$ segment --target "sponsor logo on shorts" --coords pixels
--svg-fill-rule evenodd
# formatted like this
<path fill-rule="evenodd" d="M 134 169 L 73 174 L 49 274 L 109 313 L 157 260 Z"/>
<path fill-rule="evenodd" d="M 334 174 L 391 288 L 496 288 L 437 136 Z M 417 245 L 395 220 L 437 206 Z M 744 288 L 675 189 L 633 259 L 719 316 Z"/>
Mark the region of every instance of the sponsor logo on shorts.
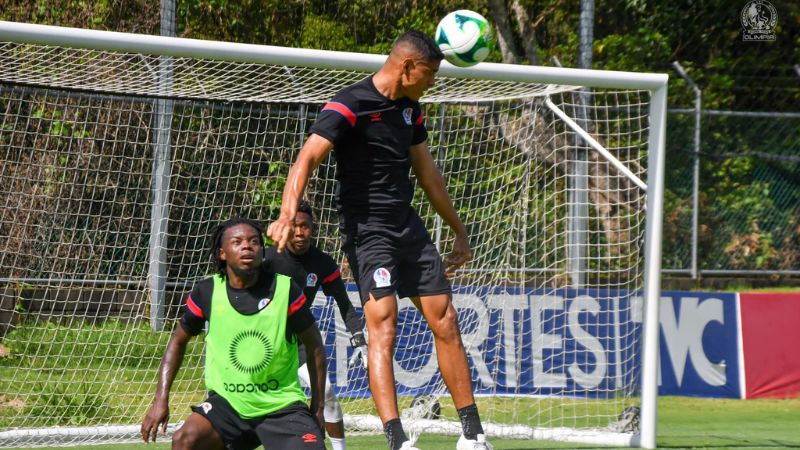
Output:
<path fill-rule="evenodd" d="M 317 437 L 315 434 L 307 433 L 300 438 L 302 438 L 304 443 L 316 443 L 317 441 Z"/>
<path fill-rule="evenodd" d="M 318 280 L 318 276 L 314 273 L 309 273 L 307 276 L 306 283 L 306 287 L 312 287 L 316 286 Z"/>
<path fill-rule="evenodd" d="M 271 379 L 263 383 L 229 383 L 223 382 L 223 387 L 227 392 L 238 393 L 267 392 L 277 390 L 280 386 L 277 379 Z"/>
<path fill-rule="evenodd" d="M 269 298 L 264 298 L 260 300 L 258 304 L 258 309 L 261 310 L 265 308 L 271 301 L 271 299 Z"/>
<path fill-rule="evenodd" d="M 407 108 L 403 109 L 402 114 L 404 120 L 407 125 L 411 125 L 412 123 L 412 117 L 413 109 L 411 108 Z"/>
<path fill-rule="evenodd" d="M 387 287 L 391 285 L 391 275 L 389 271 L 385 268 L 382 267 L 375 270 L 373 277 L 376 287 L 380 288 L 381 287 Z"/>
<path fill-rule="evenodd" d="M 207 414 L 212 408 L 212 404 L 208 403 L 210 402 L 205 402 L 200 405 L 200 406 L 204 413 Z"/>

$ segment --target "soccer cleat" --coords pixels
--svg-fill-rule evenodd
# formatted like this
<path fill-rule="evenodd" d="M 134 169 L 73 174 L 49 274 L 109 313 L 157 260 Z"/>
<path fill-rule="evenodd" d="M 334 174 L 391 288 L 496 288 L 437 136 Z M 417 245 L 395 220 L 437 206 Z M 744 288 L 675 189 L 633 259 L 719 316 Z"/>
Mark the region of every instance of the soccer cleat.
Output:
<path fill-rule="evenodd" d="M 400 450 L 421 450 L 416 447 L 415 448 L 414 443 L 411 442 L 413 441 L 408 440 L 410 441 L 405 441 L 400 448 Z"/>
<path fill-rule="evenodd" d="M 487 442 L 484 434 L 478 434 L 474 440 L 468 439 L 462 434 L 459 439 L 455 450 L 493 450 L 493 446 L 488 442 Z"/>

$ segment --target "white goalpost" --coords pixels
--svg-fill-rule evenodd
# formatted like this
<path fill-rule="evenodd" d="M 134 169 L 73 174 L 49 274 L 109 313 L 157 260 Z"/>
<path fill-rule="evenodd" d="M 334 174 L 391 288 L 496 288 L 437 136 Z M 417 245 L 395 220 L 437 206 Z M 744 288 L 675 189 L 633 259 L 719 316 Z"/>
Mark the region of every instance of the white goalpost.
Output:
<path fill-rule="evenodd" d="M 240 214 L 268 222 L 277 215 L 285 176 L 321 106 L 339 90 L 379 69 L 386 56 L 228 43 L 0 22 L 0 378 L 0 448 L 134 441 L 154 391 L 158 364 L 189 287 L 212 270 L 207 255 L 209 232 L 218 221 Z M 451 197 L 470 234 L 474 259 L 451 280 L 480 413 L 489 438 L 539 439 L 655 449 L 658 352 L 658 321 L 667 75 L 482 63 L 467 69 L 442 63 L 435 87 L 422 98 L 430 149 L 446 180 Z M 401 298 L 395 368 L 405 427 L 412 433 L 460 434 L 458 419 L 439 373 L 430 333 L 409 300 Z M 371 400 L 365 371 L 348 365 L 348 337 L 334 302 L 319 294 L 313 306 L 328 350 L 329 372 L 343 407 L 348 434 L 382 432 Z M 333 160 L 328 160 L 309 183 L 307 197 L 317 211 L 317 245 L 340 261 L 346 282 L 353 283 L 338 241 Z M 171 432 L 204 397 L 201 336 L 192 342 L 171 392 Z M 414 202 L 441 251 L 446 254 L 454 238 L 417 189 Z"/>

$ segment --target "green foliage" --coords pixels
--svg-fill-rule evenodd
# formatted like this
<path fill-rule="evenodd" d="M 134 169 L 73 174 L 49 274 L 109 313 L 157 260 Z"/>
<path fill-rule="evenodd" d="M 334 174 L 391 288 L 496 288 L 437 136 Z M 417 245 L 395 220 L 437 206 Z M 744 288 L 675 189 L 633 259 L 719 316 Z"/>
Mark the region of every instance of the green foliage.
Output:
<path fill-rule="evenodd" d="M 670 56 L 670 50 L 668 38 L 659 32 L 641 28 L 629 34 L 614 34 L 594 40 L 594 52 L 596 60 L 594 68 L 612 70 L 652 71 L 652 61 L 667 61 Z"/>
<path fill-rule="evenodd" d="M 355 36 L 349 32 L 348 28 L 345 24 L 327 17 L 310 15 L 305 17 L 304 24 L 304 30 L 300 46 L 306 48 L 323 48 L 328 50 L 343 51 L 352 51 L 356 47 L 355 40 Z"/>
<path fill-rule="evenodd" d="M 800 3 L 784 0 L 772 0 L 778 14 L 775 42 L 743 42 L 739 15 L 742 5 L 723 0 L 662 2 L 649 0 L 599 0 L 595 3 L 593 67 L 605 69 L 670 73 L 669 106 L 690 107 L 695 96 L 684 80 L 674 74 L 670 63 L 679 60 L 703 92 L 703 107 L 709 109 L 796 111 L 800 96 L 794 72 L 772 78 L 775 69 L 800 62 Z M 780 132 L 789 138 L 779 142 L 767 139 L 776 132 L 746 133 L 746 124 L 726 128 L 715 125 L 703 130 L 703 157 L 700 242 L 702 254 L 715 255 L 703 265 L 709 268 L 781 267 L 800 258 L 791 233 L 798 200 L 795 164 L 782 169 L 751 158 L 736 159 L 728 153 L 800 148 L 793 124 Z M 386 3 L 369 0 L 177 0 L 177 34 L 182 37 L 386 54 L 396 36 L 410 26 L 432 34 L 439 19 L 452 10 L 465 8 L 481 12 L 496 26 L 499 12 L 486 0 L 400 0 Z M 16 21 L 155 34 L 159 31 L 159 2 L 154 0 L 0 0 L 0 19 Z M 547 65 L 555 55 L 566 68 L 576 65 L 579 42 L 580 2 L 565 0 L 505 0 L 506 18 L 512 26 L 511 39 L 519 49 L 532 36 L 538 57 Z M 49 138 L 36 143 L 66 152 L 52 161 L 20 160 L 18 165 L 41 164 L 47 173 L 47 182 L 37 188 L 52 208 L 60 207 L 54 198 L 62 179 L 82 172 L 75 155 L 66 154 L 68 148 L 89 148 L 93 138 L 100 140 L 107 138 L 79 125 L 94 118 L 80 117 L 75 111 L 40 103 L 35 110 L 36 133 Z M 691 122 L 670 129 L 668 139 L 667 180 L 664 253 L 666 265 L 687 266 L 691 199 L 688 189 L 692 128 Z M 287 169 L 266 155 L 240 167 L 223 164 L 218 170 L 232 178 L 268 173 L 270 178 L 253 180 L 252 199 L 228 198 L 231 206 L 250 202 L 258 207 L 246 211 L 265 217 L 276 215 L 281 174 Z M 170 230 L 179 248 L 191 248 L 193 244 L 184 242 L 183 213 L 196 202 L 189 193 L 215 188 L 204 183 L 198 166 L 179 164 L 174 168 L 187 189 L 176 195 Z M 452 190 L 481 192 L 502 176 L 491 169 L 465 177 L 461 174 L 450 180 Z M 118 208 L 105 201 L 113 186 L 103 186 L 103 181 L 86 178 L 83 183 L 98 186 L 83 193 L 95 201 L 89 206 L 108 218 L 118 215 Z M 255 128 L 245 130 L 239 141 L 220 145 L 227 152 L 259 147 Z M 214 112 L 192 120 L 188 128 L 226 127 L 223 115 Z M 147 255 L 108 248 L 112 260 L 143 264 Z M 518 11 L 528 14 L 531 36 L 521 36 Z M 449 144 L 455 159 L 470 146 L 470 142 Z M 177 138 L 189 151 L 202 152 L 202 143 Z M 101 273 L 118 274 L 121 262 L 100 269 Z M 11 137 L 4 122 L 0 143 L 9 144 Z M 75 234 L 91 224 L 69 223 Z M 145 192 L 149 186 L 141 180 L 131 180 Z M 489 61 L 500 61 L 498 49 L 490 55 Z M 479 221 L 475 213 L 464 209 L 463 215 Z M 208 84 L 216 74 L 202 74 Z M 301 136 L 288 145 L 299 147 Z M 511 166 L 509 177 L 521 166 Z M 54 248 L 46 238 L 43 247 Z M 785 82 L 783 91 L 773 88 Z M 241 132 L 231 125 L 230 133 Z"/>
<path fill-rule="evenodd" d="M 159 29 L 159 2 L 151 0 L 96 0 L 92 1 L 80 0 L 0 0 L 0 20 L 4 20 L 62 26 L 153 34 L 157 34 Z"/>

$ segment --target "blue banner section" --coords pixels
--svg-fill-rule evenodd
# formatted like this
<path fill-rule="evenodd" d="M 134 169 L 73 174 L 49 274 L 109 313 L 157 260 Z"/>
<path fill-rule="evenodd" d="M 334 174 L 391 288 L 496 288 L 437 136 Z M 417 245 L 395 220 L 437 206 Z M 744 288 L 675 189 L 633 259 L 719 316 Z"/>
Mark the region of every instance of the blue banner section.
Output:
<path fill-rule="evenodd" d="M 660 329 L 660 371 L 659 394 L 730 398 L 740 398 L 740 370 L 738 354 L 738 329 L 735 293 L 669 292 L 663 292 L 659 311 Z"/>
<path fill-rule="evenodd" d="M 639 293 L 616 290 L 479 289 L 463 287 L 455 289 L 454 300 L 477 394 L 549 395 L 608 397 L 639 389 L 642 303 Z M 661 353 L 660 394 L 729 397 L 739 397 L 735 294 L 719 294 L 664 292 L 660 305 L 661 327 Z M 431 333 L 421 315 L 408 299 L 400 299 L 394 369 L 400 396 L 427 393 L 442 381 Z M 350 351 L 348 337 L 334 301 L 320 295 L 315 300 L 313 311 L 318 318 L 329 355 L 329 376 L 341 395 L 362 397 L 370 396 L 365 370 L 347 366 Z M 354 286 L 349 286 L 352 302 L 361 313 Z"/>

